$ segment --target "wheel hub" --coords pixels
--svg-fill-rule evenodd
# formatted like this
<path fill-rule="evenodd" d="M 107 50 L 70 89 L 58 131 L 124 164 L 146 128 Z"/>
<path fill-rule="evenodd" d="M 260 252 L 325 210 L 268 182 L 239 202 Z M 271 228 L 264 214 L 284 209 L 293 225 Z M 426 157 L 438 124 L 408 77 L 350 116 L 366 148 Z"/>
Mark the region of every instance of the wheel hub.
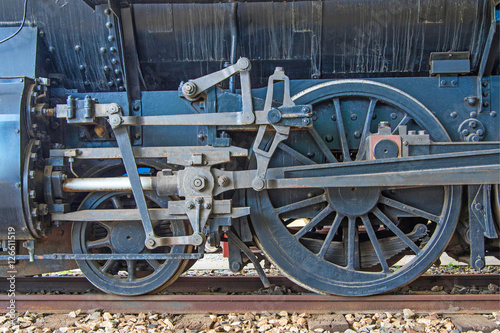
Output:
<path fill-rule="evenodd" d="M 144 250 L 145 244 L 145 233 L 141 224 L 137 222 L 131 222 L 120 222 L 112 229 L 110 237 L 111 243 L 114 249 L 119 253 L 139 253 Z"/>
<path fill-rule="evenodd" d="M 340 188 L 328 188 L 327 191 L 329 197 L 329 201 L 336 211 L 345 216 L 359 216 L 367 213 L 374 208 L 378 201 L 380 196 L 380 189 L 376 187 L 344 187 Z"/>

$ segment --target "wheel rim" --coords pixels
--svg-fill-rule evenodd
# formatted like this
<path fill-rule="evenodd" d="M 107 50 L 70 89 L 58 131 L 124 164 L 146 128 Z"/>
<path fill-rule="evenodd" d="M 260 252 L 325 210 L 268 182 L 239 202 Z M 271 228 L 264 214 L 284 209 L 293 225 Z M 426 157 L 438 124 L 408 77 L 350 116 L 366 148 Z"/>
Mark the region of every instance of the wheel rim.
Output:
<path fill-rule="evenodd" d="M 366 295 L 379 293 L 394 289 L 413 280 L 429 267 L 441 254 L 454 231 L 460 208 L 460 187 L 456 186 L 418 188 L 335 188 L 271 190 L 259 192 L 249 191 L 248 196 L 251 207 L 252 223 L 261 248 L 274 263 L 292 280 L 314 291 L 346 295 Z M 293 133 L 273 156 L 270 167 L 329 162 L 339 162 L 364 159 L 366 152 L 366 137 L 376 129 L 376 122 L 389 121 L 394 133 L 401 124 L 416 130 L 426 129 L 434 141 L 449 141 L 449 137 L 437 119 L 420 103 L 410 96 L 390 86 L 363 80 L 343 80 L 326 83 L 310 88 L 294 97 L 296 104 L 313 104 L 315 124 L 310 133 Z M 404 255 L 415 254 L 414 258 L 398 269 L 388 268 Z"/>
<path fill-rule="evenodd" d="M 106 292 L 123 295 L 139 295 L 162 290 L 176 280 L 189 260 L 103 260 L 99 261 L 77 260 L 78 265 L 88 280 L 98 288 Z M 72 235 L 73 253 L 108 253 L 119 254 L 164 253 L 185 253 L 188 247 L 181 245 L 166 247 L 160 247 L 152 251 L 144 247 L 145 234 L 140 221 L 116 222 L 76 222 L 73 226 Z M 79 210 L 96 209 L 128 209 L 135 208 L 135 202 L 130 192 L 116 192 L 114 193 L 90 193 L 80 206 Z M 179 236 L 186 235 L 187 230 L 183 221 L 158 221 L 154 226 L 156 234 L 162 236 Z M 167 199 L 151 193 L 145 193 L 148 207 L 166 207 Z"/>

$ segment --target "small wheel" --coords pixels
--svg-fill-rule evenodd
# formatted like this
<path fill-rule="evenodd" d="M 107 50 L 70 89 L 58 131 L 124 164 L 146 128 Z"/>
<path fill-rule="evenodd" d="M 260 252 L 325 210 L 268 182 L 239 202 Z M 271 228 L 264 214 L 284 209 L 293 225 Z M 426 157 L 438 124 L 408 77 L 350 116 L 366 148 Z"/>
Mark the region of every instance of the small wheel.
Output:
<path fill-rule="evenodd" d="M 98 288 L 108 293 L 123 295 L 137 295 L 160 291 L 175 281 L 182 272 L 189 260 L 163 260 L 149 259 L 147 260 L 77 260 L 78 265 L 88 280 Z M 191 249 L 183 245 L 165 246 L 150 250 L 145 247 L 145 234 L 141 221 L 107 222 L 92 221 L 92 222 L 75 222 L 72 231 L 72 238 L 73 252 L 82 254 L 101 253 L 125 254 L 168 253 L 186 253 Z M 135 200 L 130 192 L 111 192 L 99 193 L 95 192 L 88 195 L 78 210 L 103 209 L 132 209 L 136 207 Z M 188 234 L 184 222 L 180 220 L 159 221 L 153 226 L 157 236 L 182 236 Z M 150 208 L 166 207 L 168 199 L 146 191 L 145 196 Z"/>
<path fill-rule="evenodd" d="M 404 187 L 384 188 L 374 187 L 287 189 L 248 192 L 252 223 L 258 243 L 264 253 L 292 280 L 305 287 L 317 292 L 357 296 L 376 294 L 394 289 L 410 282 L 421 274 L 441 255 L 453 233 L 460 210 L 461 186 L 432 186 L 428 187 Z M 367 136 L 377 131 L 378 122 L 388 122 L 396 135 L 399 125 L 407 125 L 410 130 L 427 130 L 434 141 L 450 141 L 447 133 L 433 114 L 420 103 L 405 93 L 387 85 L 363 80 L 343 80 L 330 82 L 309 88 L 294 97 L 296 104 L 313 104 L 314 127 L 309 131 L 293 131 L 287 140 L 280 145 L 270 161 L 270 167 L 277 167 L 306 164 L 354 162 L 365 159 L 367 155 Z M 391 266 L 408 253 L 414 256 L 400 267 Z"/>

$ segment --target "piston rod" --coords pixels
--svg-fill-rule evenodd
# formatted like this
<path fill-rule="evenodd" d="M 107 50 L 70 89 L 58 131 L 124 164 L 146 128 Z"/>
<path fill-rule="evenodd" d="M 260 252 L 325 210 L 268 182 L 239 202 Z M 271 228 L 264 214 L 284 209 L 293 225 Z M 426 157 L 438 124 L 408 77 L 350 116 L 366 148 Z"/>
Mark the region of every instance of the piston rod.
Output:
<path fill-rule="evenodd" d="M 128 177 L 110 177 L 106 178 L 70 178 L 65 181 L 63 185 L 63 192 L 90 192 L 97 191 L 95 192 L 118 191 L 131 191 L 132 188 Z M 142 187 L 144 191 L 156 190 L 155 182 L 156 184 L 155 177 L 150 177 L 142 176 L 140 178 Z"/>

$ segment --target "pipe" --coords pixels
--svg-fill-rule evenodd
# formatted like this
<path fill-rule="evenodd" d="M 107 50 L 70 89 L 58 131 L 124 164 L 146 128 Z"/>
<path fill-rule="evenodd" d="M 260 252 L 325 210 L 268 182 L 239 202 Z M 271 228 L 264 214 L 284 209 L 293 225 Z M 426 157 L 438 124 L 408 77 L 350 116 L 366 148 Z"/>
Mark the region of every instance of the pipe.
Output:
<path fill-rule="evenodd" d="M 96 192 L 119 191 L 131 191 L 132 188 L 128 177 L 112 177 L 108 178 L 68 178 L 63 184 L 63 192 Z M 146 177 L 144 176 L 140 178 L 143 190 L 148 191 L 155 190 L 156 186 L 155 185 L 154 177 Z"/>
<path fill-rule="evenodd" d="M 238 29 L 238 3 L 232 3 L 231 26 L 231 49 L 230 60 L 231 64 L 235 64 L 237 60 L 237 51 Z M 235 77 L 231 76 L 229 79 L 229 89 L 231 93 L 235 93 Z"/>

